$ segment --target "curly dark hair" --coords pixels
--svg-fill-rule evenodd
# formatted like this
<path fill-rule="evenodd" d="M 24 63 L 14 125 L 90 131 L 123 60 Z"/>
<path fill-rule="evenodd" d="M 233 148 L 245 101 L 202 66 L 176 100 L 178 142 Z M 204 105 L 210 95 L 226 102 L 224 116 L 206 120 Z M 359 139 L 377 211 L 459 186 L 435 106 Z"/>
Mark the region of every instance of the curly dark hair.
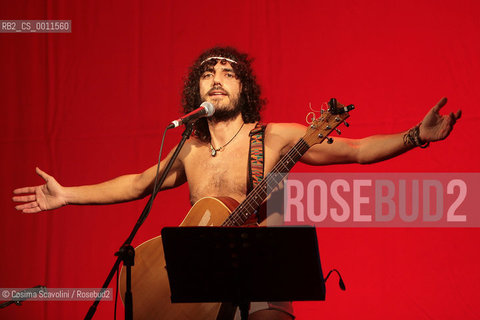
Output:
<path fill-rule="evenodd" d="M 242 84 L 242 90 L 239 98 L 238 104 L 244 123 L 253 123 L 261 119 L 260 112 L 265 104 L 265 100 L 261 96 L 261 90 L 251 67 L 252 60 L 247 54 L 241 53 L 234 48 L 230 47 L 214 47 L 203 52 L 197 59 L 190 68 L 184 83 L 182 98 L 183 113 L 188 113 L 196 109 L 204 101 L 201 101 L 199 84 L 201 75 L 211 66 L 217 62 L 214 60 L 210 63 L 206 62 L 202 66 L 201 62 L 210 57 L 218 56 L 231 59 L 237 62 L 231 64 L 232 68 Z M 211 138 L 206 118 L 202 118 L 195 123 L 194 128 L 194 135 L 203 142 L 209 142 Z"/>

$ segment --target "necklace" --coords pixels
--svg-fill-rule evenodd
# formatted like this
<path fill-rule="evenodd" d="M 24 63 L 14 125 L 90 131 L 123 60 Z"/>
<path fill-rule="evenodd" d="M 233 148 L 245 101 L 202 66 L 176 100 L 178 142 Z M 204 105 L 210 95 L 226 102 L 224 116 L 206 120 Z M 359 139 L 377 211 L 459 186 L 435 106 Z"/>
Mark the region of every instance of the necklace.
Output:
<path fill-rule="evenodd" d="M 215 148 L 210 141 L 211 156 L 214 157 L 216 156 L 217 152 L 218 152 L 225 148 L 228 144 L 232 142 L 239 133 L 243 127 L 245 123 L 242 123 L 242 125 L 232 138 L 225 144 L 222 146 L 218 148 Z"/>

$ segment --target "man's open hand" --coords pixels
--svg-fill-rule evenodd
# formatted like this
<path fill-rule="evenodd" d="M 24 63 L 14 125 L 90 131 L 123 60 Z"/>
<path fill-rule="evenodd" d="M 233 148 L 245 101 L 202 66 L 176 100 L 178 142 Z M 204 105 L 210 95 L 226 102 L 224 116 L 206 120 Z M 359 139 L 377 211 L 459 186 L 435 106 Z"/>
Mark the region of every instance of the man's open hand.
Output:
<path fill-rule="evenodd" d="M 37 167 L 35 172 L 47 182 L 45 184 L 37 186 L 25 187 L 16 189 L 12 192 L 17 196 L 12 197 L 13 201 L 23 203 L 15 207 L 16 209 L 25 213 L 36 213 L 42 211 L 55 209 L 67 204 L 67 203 L 64 197 L 64 188 L 51 176 L 41 170 Z"/>
<path fill-rule="evenodd" d="M 461 116 L 461 110 L 459 110 L 455 113 L 451 112 L 450 114 L 446 115 L 440 115 L 439 111 L 447 102 L 447 98 L 444 97 L 429 111 L 423 120 L 420 126 L 420 132 L 419 130 L 420 139 L 425 142 L 431 142 L 445 139 L 450 133 L 453 127 L 456 122 Z"/>

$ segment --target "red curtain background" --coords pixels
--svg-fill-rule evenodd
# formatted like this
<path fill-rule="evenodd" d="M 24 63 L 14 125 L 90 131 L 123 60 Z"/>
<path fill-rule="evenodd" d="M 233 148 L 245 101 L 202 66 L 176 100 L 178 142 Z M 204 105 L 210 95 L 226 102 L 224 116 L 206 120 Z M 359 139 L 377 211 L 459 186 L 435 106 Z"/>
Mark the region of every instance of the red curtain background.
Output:
<path fill-rule="evenodd" d="M 464 172 L 478 172 L 479 144 L 477 134 L 479 124 L 480 24 L 480 4 L 475 0 L 405 1 L 172 1 L 0 1 L 0 19 L 72 19 L 72 32 L 68 34 L 0 34 L 0 169 L 1 178 L 0 287 L 31 287 L 41 283 L 53 288 L 100 288 L 114 260 L 113 254 L 127 236 L 145 201 L 107 206 L 72 206 L 40 214 L 19 214 L 11 200 L 13 188 L 43 183 L 33 170 L 37 165 L 68 186 L 96 183 L 122 174 L 139 172 L 156 163 L 163 128 L 179 115 L 182 80 L 189 66 L 201 51 L 214 45 L 233 45 L 255 57 L 254 66 L 268 102 L 263 119 L 268 122 L 304 122 L 309 103 L 316 107 L 331 97 L 357 106 L 350 119 L 351 127 L 343 130 L 343 136 L 354 137 L 403 131 L 418 123 L 429 109 L 444 95 L 450 100 L 443 113 L 463 109 L 464 115 L 448 139 L 379 164 L 320 167 L 296 166 L 296 172 Z M 348 289 L 340 292 L 335 279 L 327 282 L 327 301 L 294 303 L 298 319 L 480 319 L 479 230 L 474 228 L 432 229 L 317 229 L 323 269 L 340 268 Z M 149 217 L 136 238 L 135 245 L 159 234 L 161 227 L 177 225 L 189 209 L 188 187 L 184 186 L 160 194 Z M 1 319 L 58 319 L 83 318 L 91 302 L 27 302 L 21 307 L 13 306 L 0 310 Z M 109 319 L 113 312 L 113 302 L 101 302 L 95 319 Z M 169 133 L 166 145 L 169 150 L 181 136 L 180 130 Z"/>

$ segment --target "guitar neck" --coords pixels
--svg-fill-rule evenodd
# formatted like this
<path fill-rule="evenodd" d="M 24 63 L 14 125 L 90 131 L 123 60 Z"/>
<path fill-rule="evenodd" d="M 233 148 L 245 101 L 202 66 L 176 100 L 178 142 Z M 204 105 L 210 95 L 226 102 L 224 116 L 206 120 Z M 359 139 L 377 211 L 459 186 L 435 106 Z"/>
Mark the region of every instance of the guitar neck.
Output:
<path fill-rule="evenodd" d="M 337 127 L 343 122 L 349 117 L 348 111 L 353 110 L 354 105 L 345 106 L 337 103 L 336 99 L 332 99 L 328 102 L 329 108 L 325 114 L 322 110 L 320 118 L 316 119 L 314 113 L 311 121 L 306 133 L 281 159 L 274 167 L 268 175 L 248 194 L 246 199 L 237 207 L 225 221 L 221 226 L 238 226 L 242 225 L 255 213 L 266 198 L 285 178 L 293 167 L 307 151 L 312 145 L 322 143 L 325 139 L 329 139 L 328 143 L 333 143 L 332 139 L 326 137 L 334 130 L 340 133 Z"/>
<path fill-rule="evenodd" d="M 239 226 L 244 224 L 258 209 L 260 205 L 272 191 L 274 189 L 283 181 L 288 173 L 306 152 L 311 147 L 301 138 L 290 150 L 287 154 L 285 154 L 266 177 L 249 193 L 247 197 L 231 214 L 221 226 Z"/>

